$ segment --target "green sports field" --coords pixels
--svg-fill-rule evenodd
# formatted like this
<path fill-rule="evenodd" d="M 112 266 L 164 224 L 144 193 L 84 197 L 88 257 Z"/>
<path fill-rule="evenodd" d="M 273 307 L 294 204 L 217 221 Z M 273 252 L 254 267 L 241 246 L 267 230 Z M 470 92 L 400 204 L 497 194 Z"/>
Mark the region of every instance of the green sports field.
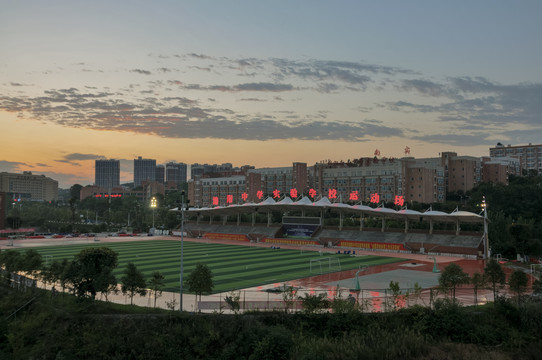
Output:
<path fill-rule="evenodd" d="M 184 241 L 184 277 L 186 277 L 199 262 L 205 264 L 211 269 L 213 276 L 215 293 L 298 279 L 319 274 L 320 270 L 319 266 L 313 262 L 313 272 L 310 271 L 310 260 L 314 259 L 331 257 L 335 270 L 338 263 L 333 259 L 339 259 L 341 270 L 357 269 L 362 265 L 372 266 L 397 262 L 405 259 L 376 256 L 351 256 L 328 253 L 321 254 L 316 251 L 306 251 L 283 249 L 271 249 L 271 247 L 256 247 L 194 242 Z M 160 271 L 165 277 L 165 291 L 178 291 L 179 287 L 181 245 L 180 241 L 164 240 L 150 240 L 146 241 L 118 242 L 114 243 L 96 243 L 42 247 L 34 248 L 44 257 L 44 262 L 50 262 L 54 260 L 70 259 L 82 249 L 90 247 L 109 247 L 119 254 L 119 265 L 115 272 L 118 280 L 121 276 L 124 269 L 128 262 L 132 262 L 144 273 L 147 278 L 155 271 Z M 326 267 L 322 266 L 323 273 L 331 272 Z"/>

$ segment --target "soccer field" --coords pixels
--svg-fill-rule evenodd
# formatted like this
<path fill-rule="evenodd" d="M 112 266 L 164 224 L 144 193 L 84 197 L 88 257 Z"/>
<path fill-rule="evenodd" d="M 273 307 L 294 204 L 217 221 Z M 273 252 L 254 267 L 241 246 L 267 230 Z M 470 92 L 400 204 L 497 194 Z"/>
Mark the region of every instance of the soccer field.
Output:
<path fill-rule="evenodd" d="M 320 267 L 318 262 L 313 261 L 313 273 L 310 268 L 311 259 L 331 258 L 332 270 L 322 264 L 322 271 L 326 273 L 338 270 L 336 266 L 340 263 L 340 271 L 357 269 L 362 265 L 371 266 L 403 261 L 404 259 L 376 256 L 352 256 L 313 251 L 305 251 L 285 249 L 272 249 L 268 247 L 241 246 L 184 241 L 184 278 L 200 263 L 208 265 L 213 274 L 214 287 L 213 293 L 222 292 L 303 278 L 320 274 Z M 149 278 L 153 271 L 160 271 L 165 277 L 165 291 L 179 291 L 181 242 L 169 240 L 142 241 L 107 243 L 96 243 L 42 247 L 35 248 L 43 257 L 45 263 L 66 258 L 71 260 L 82 249 L 90 247 L 108 247 L 119 254 L 119 264 L 114 273 L 119 281 L 128 262 L 132 262 Z M 327 259 L 321 263 L 328 264 Z"/>

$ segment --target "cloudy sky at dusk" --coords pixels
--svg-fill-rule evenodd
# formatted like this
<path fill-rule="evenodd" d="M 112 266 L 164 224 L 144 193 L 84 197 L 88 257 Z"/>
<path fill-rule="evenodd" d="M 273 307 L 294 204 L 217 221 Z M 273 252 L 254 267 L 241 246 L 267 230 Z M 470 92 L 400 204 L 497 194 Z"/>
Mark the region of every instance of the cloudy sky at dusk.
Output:
<path fill-rule="evenodd" d="M 140 156 L 164 162 L 249 164 L 258 167 L 289 166 L 296 161 L 312 164 L 325 159 L 342 160 L 371 155 L 378 149 L 383 157 L 402 157 L 407 146 L 414 157 L 434 157 L 443 151 L 455 151 L 460 155 L 485 156 L 497 142 L 508 144 L 542 143 L 542 21 L 542 1 L 416 1 L 322 1 L 318 0 L 238 1 L 20 1 L 0 0 L 0 132 L 0 171 L 41 173 L 59 181 L 61 187 L 94 183 L 94 159 L 113 158 L 121 160 L 121 182 L 132 181 L 133 158 Z"/>

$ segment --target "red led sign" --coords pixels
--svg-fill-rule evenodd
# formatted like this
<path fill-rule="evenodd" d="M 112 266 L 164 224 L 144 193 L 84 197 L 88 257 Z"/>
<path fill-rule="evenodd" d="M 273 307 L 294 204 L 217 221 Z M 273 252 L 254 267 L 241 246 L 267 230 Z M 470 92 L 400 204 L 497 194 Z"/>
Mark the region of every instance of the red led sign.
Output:
<path fill-rule="evenodd" d="M 352 201 L 358 201 L 359 199 L 359 193 L 356 189 L 356 191 L 352 191 L 349 195 L 349 200 Z"/>

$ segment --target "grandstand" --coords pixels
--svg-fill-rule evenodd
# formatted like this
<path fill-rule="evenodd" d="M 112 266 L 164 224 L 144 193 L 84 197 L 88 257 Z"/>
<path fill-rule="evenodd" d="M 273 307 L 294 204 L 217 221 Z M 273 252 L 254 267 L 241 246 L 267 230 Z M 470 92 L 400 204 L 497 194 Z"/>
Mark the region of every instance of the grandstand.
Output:
<path fill-rule="evenodd" d="M 359 205 L 331 204 L 326 198 L 310 204 L 305 200 L 286 204 L 282 202 L 274 203 L 270 198 L 259 204 L 245 204 L 237 206 L 220 207 L 204 209 L 190 209 L 187 213 L 192 220 L 185 222 L 185 230 L 192 237 L 278 244 L 343 248 L 380 251 L 414 253 L 456 255 L 474 258 L 486 256 L 486 246 L 484 240 L 487 233 L 487 218 L 477 214 L 460 211 L 456 211 L 450 214 L 429 210 L 423 213 L 404 209 L 398 211 L 381 207 L 375 208 Z M 382 228 L 347 228 L 343 226 L 343 219 L 345 215 L 357 216 L 369 218 L 381 218 Z M 340 213 L 340 222 L 338 226 L 322 226 L 325 211 L 330 212 L 334 211 Z M 473 223 L 484 224 L 484 232 L 461 232 L 460 227 L 462 223 Z M 300 212 L 302 216 L 283 216 L 281 223 L 271 223 L 271 212 L 279 212 L 283 213 Z M 442 231 L 433 230 L 433 223 L 455 223 L 456 231 Z M 387 219 L 404 220 L 405 224 L 404 229 L 388 229 L 385 225 Z M 430 225 L 428 230 L 409 229 L 409 223 L 427 221 Z M 268 224 L 254 223 L 255 213 L 267 213 Z M 252 223 L 240 223 L 240 214 L 252 214 Z M 306 217 L 305 211 L 320 212 L 320 217 Z M 228 217 L 237 216 L 237 223 L 228 223 Z M 222 218 L 218 224 L 212 222 L 215 217 Z M 207 216 L 209 221 L 205 223 L 199 221 Z"/>

